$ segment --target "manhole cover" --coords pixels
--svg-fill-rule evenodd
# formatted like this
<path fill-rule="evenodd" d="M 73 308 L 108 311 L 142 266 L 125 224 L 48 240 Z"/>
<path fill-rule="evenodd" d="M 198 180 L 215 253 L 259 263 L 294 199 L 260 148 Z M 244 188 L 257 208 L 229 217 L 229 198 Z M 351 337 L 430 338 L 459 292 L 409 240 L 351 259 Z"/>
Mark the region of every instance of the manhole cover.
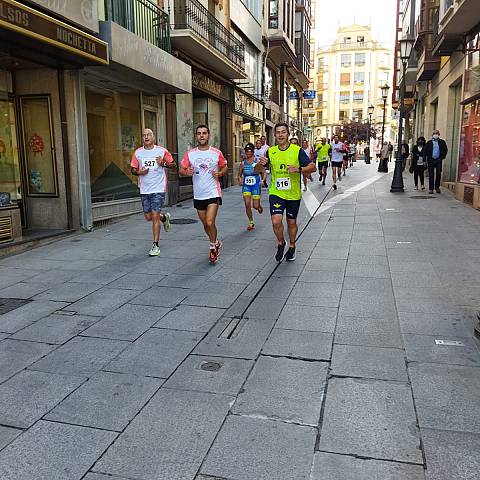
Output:
<path fill-rule="evenodd" d="M 415 199 L 432 199 L 436 197 L 432 196 L 411 196 L 408 198 Z"/>
<path fill-rule="evenodd" d="M 205 371 L 210 371 L 214 372 L 219 370 L 222 366 L 220 363 L 211 361 L 205 361 L 207 362 L 202 362 L 200 365 L 200 369 L 201 369 Z"/>
<path fill-rule="evenodd" d="M 14 310 L 30 302 L 29 300 L 10 298 L 3 298 L 1 299 L 0 300 L 0 315 L 2 315 L 9 312 Z"/>
<path fill-rule="evenodd" d="M 171 222 L 173 224 L 181 224 L 179 225 L 186 224 L 193 224 L 198 222 L 199 221 L 194 219 L 188 218 L 174 218 L 176 219 L 172 219 Z"/>

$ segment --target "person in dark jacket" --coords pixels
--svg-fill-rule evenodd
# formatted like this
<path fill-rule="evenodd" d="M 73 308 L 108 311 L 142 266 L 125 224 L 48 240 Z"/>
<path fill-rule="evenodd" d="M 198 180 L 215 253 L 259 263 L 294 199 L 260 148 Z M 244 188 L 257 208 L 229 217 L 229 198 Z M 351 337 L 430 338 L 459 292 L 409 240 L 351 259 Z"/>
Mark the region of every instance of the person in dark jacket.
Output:
<path fill-rule="evenodd" d="M 401 152 L 402 168 L 402 172 L 405 170 L 406 162 L 410 154 L 409 147 L 408 143 L 405 141 L 403 141 L 401 145 Z"/>
<path fill-rule="evenodd" d="M 412 154 L 410 172 L 414 174 L 414 179 L 415 189 L 418 190 L 418 180 L 420 179 L 421 190 L 425 190 L 424 181 L 424 172 L 427 167 L 427 162 L 425 156 L 425 151 L 426 149 L 425 144 L 426 142 L 425 138 L 422 136 L 417 139 L 416 145 L 413 146 L 412 150 Z"/>
<path fill-rule="evenodd" d="M 427 142 L 425 148 L 425 154 L 428 165 L 429 177 L 429 194 L 433 194 L 434 187 L 437 193 L 441 193 L 440 186 L 442 167 L 442 163 L 448 152 L 448 148 L 446 142 L 440 138 L 440 133 L 438 129 L 433 130 L 432 139 Z"/>

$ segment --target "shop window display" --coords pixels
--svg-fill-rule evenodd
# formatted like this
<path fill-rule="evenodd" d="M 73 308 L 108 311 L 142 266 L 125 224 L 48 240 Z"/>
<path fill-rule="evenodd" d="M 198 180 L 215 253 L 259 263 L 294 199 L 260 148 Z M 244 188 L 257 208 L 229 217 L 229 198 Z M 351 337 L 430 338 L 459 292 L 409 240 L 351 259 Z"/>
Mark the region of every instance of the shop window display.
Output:
<path fill-rule="evenodd" d="M 89 157 L 92 200 L 95 203 L 137 197 L 139 193 L 137 179 L 130 173 L 130 161 L 133 153 L 141 144 L 141 114 L 140 97 L 138 93 L 121 93 L 87 87 L 86 94 L 88 134 Z"/>
<path fill-rule="evenodd" d="M 463 111 L 462 126 L 460 144 L 458 181 L 463 182 L 480 184 L 480 99 L 465 106 Z"/>

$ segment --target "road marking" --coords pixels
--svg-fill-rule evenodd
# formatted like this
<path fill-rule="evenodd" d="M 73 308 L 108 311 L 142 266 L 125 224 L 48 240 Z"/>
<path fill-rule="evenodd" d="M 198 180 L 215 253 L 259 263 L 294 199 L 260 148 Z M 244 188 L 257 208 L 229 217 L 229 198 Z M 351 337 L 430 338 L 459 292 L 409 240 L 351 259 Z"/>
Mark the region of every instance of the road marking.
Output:
<path fill-rule="evenodd" d="M 303 192 L 302 197 L 310 216 L 313 216 L 320 205 L 320 203 L 314 194 L 309 190 Z"/>
<path fill-rule="evenodd" d="M 314 215 L 317 216 L 321 214 L 335 205 L 341 201 L 351 196 L 355 193 L 370 185 L 383 177 L 384 176 L 389 174 L 382 172 L 352 187 L 350 187 L 343 193 L 337 195 L 323 204 L 318 210 L 318 212 Z"/>

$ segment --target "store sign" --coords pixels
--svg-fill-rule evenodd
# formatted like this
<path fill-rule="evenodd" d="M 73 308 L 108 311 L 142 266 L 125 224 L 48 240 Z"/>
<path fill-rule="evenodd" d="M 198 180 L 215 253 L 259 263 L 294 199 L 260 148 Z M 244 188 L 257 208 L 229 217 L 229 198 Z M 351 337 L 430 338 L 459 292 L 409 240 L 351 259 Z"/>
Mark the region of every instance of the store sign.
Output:
<path fill-rule="evenodd" d="M 30 0 L 31 3 L 34 3 L 62 17 L 90 30 L 98 33 L 99 29 L 98 10 L 98 0 Z"/>
<path fill-rule="evenodd" d="M 228 86 L 222 84 L 216 81 L 204 74 L 200 72 L 196 71 L 192 71 L 192 86 L 205 92 L 229 101 L 229 93 Z"/>
<path fill-rule="evenodd" d="M 0 0 L 0 26 L 7 29 L 44 42 L 64 50 L 71 52 L 99 63 L 109 64 L 108 51 L 108 44 L 91 35 L 85 33 L 77 29 L 13 0 Z"/>
<path fill-rule="evenodd" d="M 314 90 L 305 90 L 303 93 L 303 98 L 307 100 L 312 100 L 316 98 L 316 91 Z"/>
<path fill-rule="evenodd" d="M 289 92 L 289 99 L 292 100 L 297 100 L 299 99 L 299 95 L 297 91 L 293 91 Z"/>
<path fill-rule="evenodd" d="M 264 118 L 264 105 L 255 99 L 247 95 L 240 91 L 235 90 L 234 95 L 234 111 L 239 114 L 246 115 L 256 120 L 263 122 Z"/>

